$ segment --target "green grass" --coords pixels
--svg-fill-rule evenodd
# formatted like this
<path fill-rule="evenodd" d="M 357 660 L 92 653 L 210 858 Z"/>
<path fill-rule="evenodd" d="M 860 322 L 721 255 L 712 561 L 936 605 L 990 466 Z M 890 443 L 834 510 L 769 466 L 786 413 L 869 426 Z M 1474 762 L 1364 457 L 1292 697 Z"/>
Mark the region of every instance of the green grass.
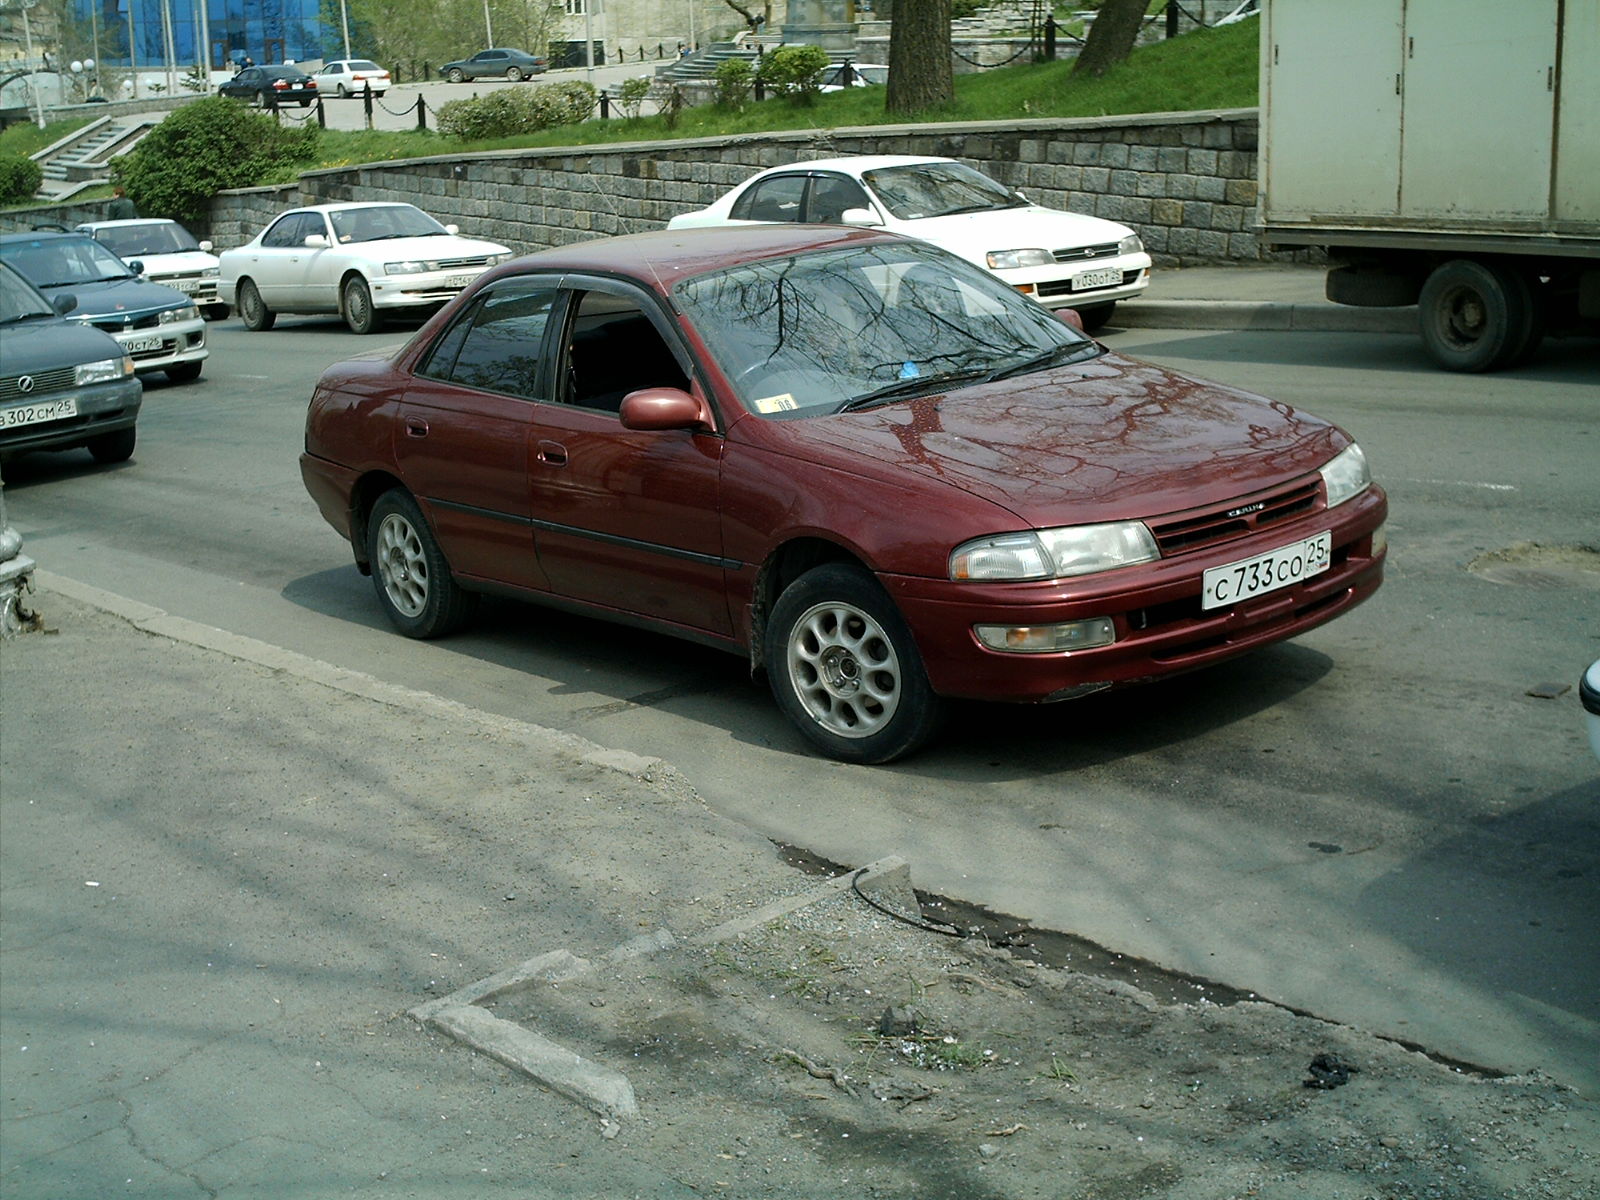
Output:
<path fill-rule="evenodd" d="M 1129 60 L 1098 79 L 1072 79 L 1073 59 L 1022 65 L 957 77 L 954 101 L 919 116 L 920 123 L 1083 117 L 1254 106 L 1258 101 L 1258 23 L 1243 22 L 1220 29 L 1197 31 L 1136 50 Z M 480 150 L 577 146 L 903 123 L 884 112 L 882 87 L 822 95 L 809 107 L 774 99 L 748 105 L 738 113 L 711 106 L 683 109 L 674 125 L 659 117 L 591 122 L 530 135 L 480 142 L 461 142 L 432 133 L 322 132 L 316 166 L 330 167 Z"/>
<path fill-rule="evenodd" d="M 89 123 L 93 117 L 50 122 L 42 129 L 32 122 L 17 122 L 0 131 L 0 154 L 29 156 Z"/>

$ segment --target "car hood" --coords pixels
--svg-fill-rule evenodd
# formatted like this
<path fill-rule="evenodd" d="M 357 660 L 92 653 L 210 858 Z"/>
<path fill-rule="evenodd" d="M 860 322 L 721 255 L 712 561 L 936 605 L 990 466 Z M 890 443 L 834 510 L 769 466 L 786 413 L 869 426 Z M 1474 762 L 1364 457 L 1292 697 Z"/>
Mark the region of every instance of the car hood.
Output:
<path fill-rule="evenodd" d="M 1350 439 L 1335 426 L 1284 404 L 1109 354 L 1090 362 L 851 414 L 771 423 L 770 431 L 784 453 L 860 474 L 865 463 L 880 464 L 886 478 L 909 471 L 992 502 L 1033 528 L 1154 516 L 1221 502 L 1303 476 L 1330 460 Z"/>
<path fill-rule="evenodd" d="M 218 266 L 218 258 L 206 252 L 196 250 L 172 253 L 134 255 L 132 259 L 142 262 L 147 276 L 195 272 Z"/>
<path fill-rule="evenodd" d="M 120 344 L 99 329 L 58 318 L 48 318 L 0 326 L 0 355 L 6 375 L 36 375 L 46 371 L 124 356 L 124 352 Z"/>
<path fill-rule="evenodd" d="M 1117 242 L 1134 232 L 1127 227 L 1102 218 L 1031 206 L 1020 208 L 893 222 L 890 227 L 898 231 L 933 243 L 979 265 L 986 265 L 984 257 L 989 251 L 1031 248 L 1052 250 Z"/>
<path fill-rule="evenodd" d="M 388 261 L 401 258 L 435 259 L 479 256 L 509 253 L 509 248 L 495 243 L 448 234 L 434 234 L 372 242 L 354 243 L 341 248 L 358 253 L 364 257 Z"/>
<path fill-rule="evenodd" d="M 77 297 L 77 307 L 67 314 L 68 319 L 78 321 L 123 313 L 136 314 L 176 307 L 191 302 L 190 298 L 168 287 L 133 277 L 87 283 L 74 283 L 40 288 L 47 296 L 70 292 Z"/>

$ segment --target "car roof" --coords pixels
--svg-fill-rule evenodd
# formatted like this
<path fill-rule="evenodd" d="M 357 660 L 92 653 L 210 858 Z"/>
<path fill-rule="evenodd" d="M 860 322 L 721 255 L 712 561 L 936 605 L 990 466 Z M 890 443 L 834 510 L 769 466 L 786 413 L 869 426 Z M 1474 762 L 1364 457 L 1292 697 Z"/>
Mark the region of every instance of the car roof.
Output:
<path fill-rule="evenodd" d="M 297 212 L 308 212 L 327 213 L 357 209 L 392 207 L 418 208 L 417 205 L 406 202 L 384 201 L 346 201 L 304 206 L 283 211 L 279 216 Z"/>
<path fill-rule="evenodd" d="M 179 224 L 175 221 L 163 218 L 132 218 L 81 223 L 75 227 L 75 231 L 86 232 L 102 229 L 133 226 Z"/>
<path fill-rule="evenodd" d="M 956 162 L 957 160 L 939 156 L 907 155 L 865 155 L 861 156 L 845 156 L 796 162 L 766 169 L 761 174 L 798 170 L 831 170 L 860 174 L 866 171 L 897 166 Z"/>
<path fill-rule="evenodd" d="M 550 268 L 652 279 L 664 290 L 670 291 L 680 280 L 751 261 L 853 244 L 912 242 L 902 236 L 875 229 L 774 223 L 665 230 L 578 242 L 543 250 L 515 261 L 520 268 Z"/>
<path fill-rule="evenodd" d="M 0 243 L 8 243 L 26 241 L 74 240 L 93 240 L 87 233 L 72 231 L 41 231 L 0 233 Z"/>

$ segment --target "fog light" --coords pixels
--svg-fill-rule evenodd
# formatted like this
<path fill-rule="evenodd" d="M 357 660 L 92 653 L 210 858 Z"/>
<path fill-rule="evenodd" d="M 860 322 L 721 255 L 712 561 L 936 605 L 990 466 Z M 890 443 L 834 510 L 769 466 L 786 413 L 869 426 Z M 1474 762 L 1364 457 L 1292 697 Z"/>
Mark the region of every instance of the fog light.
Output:
<path fill-rule="evenodd" d="M 1375 558 L 1384 554 L 1388 546 L 1386 522 L 1379 526 L 1373 531 L 1372 540 L 1371 556 Z"/>
<path fill-rule="evenodd" d="M 1056 653 L 1109 645 L 1115 641 L 1114 624 L 1110 618 L 1099 617 L 1072 622 L 1037 626 L 977 625 L 973 630 L 983 645 L 994 650 L 1017 653 Z"/>
<path fill-rule="evenodd" d="M 1035 285 L 1031 284 L 1020 284 L 1016 286 L 1016 290 L 1021 293 L 1027 295 L 1033 295 L 1036 291 Z"/>

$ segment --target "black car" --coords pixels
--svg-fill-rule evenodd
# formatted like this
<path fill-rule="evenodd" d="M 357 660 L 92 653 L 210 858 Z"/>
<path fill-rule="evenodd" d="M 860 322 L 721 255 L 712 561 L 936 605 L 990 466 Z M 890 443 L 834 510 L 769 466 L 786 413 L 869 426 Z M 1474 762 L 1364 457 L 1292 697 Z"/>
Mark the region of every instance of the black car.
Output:
<path fill-rule="evenodd" d="M 63 319 L 75 304 L 72 294 L 59 294 L 53 304 L 9 266 L 0 261 L 0 460 L 28 451 L 87 447 L 96 460 L 105 463 L 125 461 L 133 452 L 143 389 L 130 358 L 113 338 L 95 328 Z"/>
<path fill-rule="evenodd" d="M 277 106 L 293 101 L 307 108 L 317 97 L 317 86 L 311 76 L 297 67 L 289 65 L 247 66 L 219 87 L 219 95 L 243 99 L 258 107 Z"/>
<path fill-rule="evenodd" d="M 501 76 L 512 82 L 520 81 L 532 75 L 544 73 L 548 67 L 547 59 L 512 48 L 493 48 L 480 51 L 468 59 L 444 64 L 440 72 L 449 82 L 458 83 L 477 78 Z"/>

